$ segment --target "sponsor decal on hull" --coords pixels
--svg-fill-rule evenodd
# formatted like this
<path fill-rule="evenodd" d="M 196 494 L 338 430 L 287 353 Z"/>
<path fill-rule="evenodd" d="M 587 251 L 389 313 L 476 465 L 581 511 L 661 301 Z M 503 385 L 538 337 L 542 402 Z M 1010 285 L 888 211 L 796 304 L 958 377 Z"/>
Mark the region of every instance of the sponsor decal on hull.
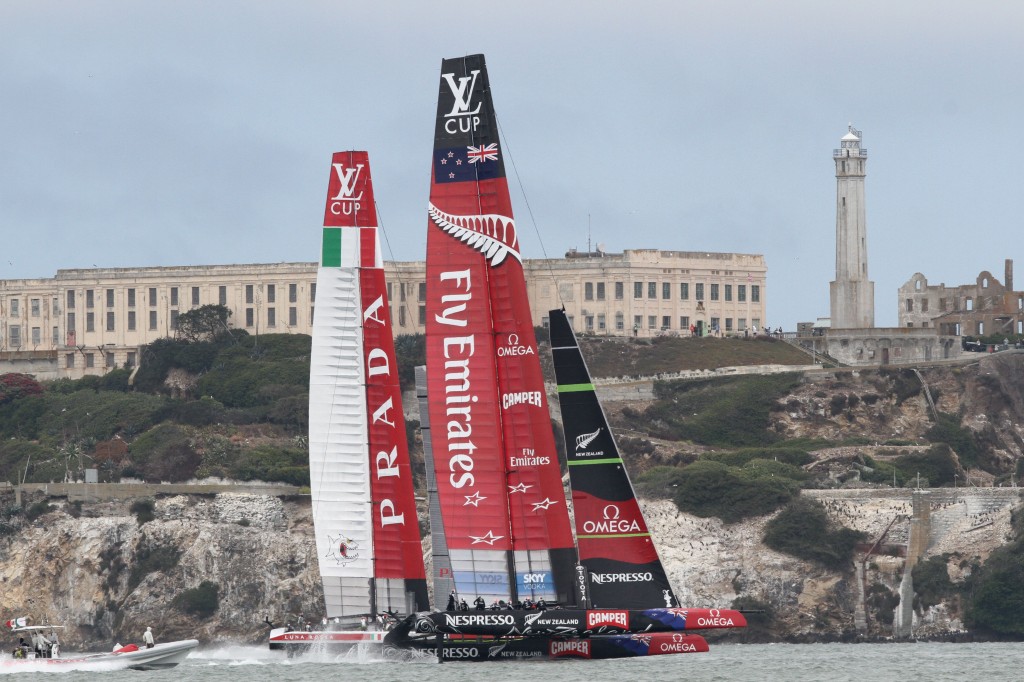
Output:
<path fill-rule="evenodd" d="M 579 639 L 575 640 L 554 640 L 549 643 L 549 655 L 556 658 L 561 657 L 570 657 L 591 658 L 591 642 L 587 639 Z"/>
<path fill-rule="evenodd" d="M 587 628 L 592 629 L 605 627 L 610 628 L 619 628 L 629 630 L 629 616 L 627 611 L 623 610 L 607 610 L 593 611 L 587 611 Z"/>
<path fill-rule="evenodd" d="M 455 615 L 445 614 L 446 625 L 450 627 L 483 626 L 515 626 L 515 619 L 513 615 L 497 614 L 459 614 Z"/>

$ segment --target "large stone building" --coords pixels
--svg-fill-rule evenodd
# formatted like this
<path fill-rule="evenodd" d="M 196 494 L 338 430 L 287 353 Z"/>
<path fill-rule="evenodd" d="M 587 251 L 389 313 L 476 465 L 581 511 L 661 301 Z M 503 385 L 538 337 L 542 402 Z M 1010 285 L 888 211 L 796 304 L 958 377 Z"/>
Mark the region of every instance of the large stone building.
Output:
<path fill-rule="evenodd" d="M 133 367 L 139 363 L 141 347 L 157 339 L 174 335 L 180 313 L 208 304 L 225 305 L 231 312 L 229 326 L 255 333 L 310 333 L 315 303 L 316 262 L 268 264 L 61 270 L 51 279 L 0 280 L 0 372 L 20 371 L 45 379 L 102 374 L 116 367 Z M 742 333 L 745 328 L 766 325 L 766 266 L 762 255 L 648 250 L 628 250 L 619 254 L 570 252 L 565 259 L 527 260 L 524 264 L 535 325 L 545 325 L 548 310 L 564 305 L 577 332 L 610 335 L 689 334 L 691 326 L 698 332 Z M 421 262 L 388 262 L 385 267 L 390 286 L 391 314 L 396 334 L 422 333 L 425 320 L 425 264 Z"/>
<path fill-rule="evenodd" d="M 1013 291 L 1013 261 L 1006 258 L 1002 285 L 988 270 L 981 272 L 973 284 L 948 287 L 944 284 L 930 285 L 923 274 L 915 273 L 899 290 L 899 323 L 901 327 L 912 328 L 917 327 L 936 328 L 939 333 L 959 336 L 1018 335 L 1024 334 L 1024 291 Z"/>

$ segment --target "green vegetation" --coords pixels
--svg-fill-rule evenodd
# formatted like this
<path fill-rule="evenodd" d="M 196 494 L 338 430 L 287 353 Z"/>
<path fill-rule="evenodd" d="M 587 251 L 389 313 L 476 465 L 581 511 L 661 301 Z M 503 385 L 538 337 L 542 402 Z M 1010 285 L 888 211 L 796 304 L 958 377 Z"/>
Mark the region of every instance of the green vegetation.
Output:
<path fill-rule="evenodd" d="M 916 396 L 920 394 L 922 390 L 922 385 L 916 373 L 909 369 L 900 368 L 882 367 L 878 372 L 880 377 L 887 379 L 891 381 L 891 392 L 896 396 L 896 404 L 900 405 L 908 399 Z"/>
<path fill-rule="evenodd" d="M 957 595 L 958 591 L 956 587 L 949 578 L 948 565 L 951 554 L 944 554 L 940 556 L 934 556 L 915 565 L 912 570 L 912 574 L 914 593 L 914 608 L 919 614 L 928 608 L 948 600 Z"/>
<path fill-rule="evenodd" d="M 957 453 L 961 466 L 968 468 L 978 466 L 980 449 L 972 431 L 961 425 L 961 419 L 957 416 L 944 413 L 938 413 L 935 425 L 925 433 L 925 437 L 932 443 L 945 443 Z"/>
<path fill-rule="evenodd" d="M 815 562 L 831 570 L 845 571 L 851 567 L 856 544 L 867 539 L 866 534 L 832 524 L 822 505 L 814 500 L 800 497 L 795 499 L 766 526 L 764 541 L 767 546 L 778 551 L 806 560 Z"/>
<path fill-rule="evenodd" d="M 209 618 L 219 609 L 219 585 L 209 581 L 203 581 L 198 587 L 183 591 L 172 600 L 171 606 L 183 612 L 197 616 L 201 619 Z"/>
<path fill-rule="evenodd" d="M 970 580 L 971 592 L 965 612 L 965 620 L 968 627 L 1000 636 L 1019 638 L 1024 635 L 1024 590 L 1020 589 L 1024 581 L 1024 510 L 1018 509 L 1013 512 L 1012 520 L 1015 536 L 1012 542 L 995 550 L 983 565 L 975 569 Z"/>
<path fill-rule="evenodd" d="M 732 467 L 717 461 L 701 460 L 670 475 L 659 468 L 655 475 L 662 481 L 674 481 L 670 485 L 674 491 L 673 500 L 680 510 L 703 517 L 717 517 L 728 523 L 733 523 L 749 517 L 770 513 L 792 499 L 800 490 L 800 482 L 782 475 L 778 475 L 772 466 Z M 645 479 L 644 486 L 649 488 L 654 481 Z"/>
<path fill-rule="evenodd" d="M 956 477 L 960 471 L 953 453 L 947 444 L 934 445 L 925 452 L 905 452 L 896 456 L 889 462 L 867 456 L 863 457 L 867 468 L 861 471 L 861 479 L 868 482 L 892 485 L 895 478 L 897 487 L 916 486 L 920 476 L 921 485 L 931 487 L 951 486 L 955 484 Z"/>
<path fill-rule="evenodd" d="M 138 525 L 141 526 L 151 521 L 155 520 L 155 502 L 151 499 L 141 499 L 135 501 L 130 505 L 129 510 L 131 513 L 135 514 Z"/>
<path fill-rule="evenodd" d="M 666 336 L 649 339 L 640 339 L 579 335 L 578 340 L 592 377 L 628 376 L 646 376 L 698 369 L 712 369 L 720 367 L 771 364 L 794 365 L 807 365 L 809 359 L 805 353 L 780 340 L 762 335 L 755 338 L 682 338 Z M 543 363 L 550 365 L 550 354 L 542 351 L 541 358 Z M 546 339 L 546 334 L 538 334 L 538 342 Z"/>
<path fill-rule="evenodd" d="M 768 430 L 769 416 L 777 401 L 789 393 L 799 382 L 798 375 L 793 374 L 741 376 L 707 380 L 655 382 L 656 402 L 644 412 L 652 436 L 673 440 L 688 440 L 699 444 L 732 447 L 765 446 L 778 441 L 779 437 Z"/>
<path fill-rule="evenodd" d="M 868 589 L 866 595 L 866 607 L 870 614 L 873 621 L 886 625 L 892 625 L 896 609 L 900 602 L 900 598 L 898 594 L 892 591 L 886 586 L 880 583 L 872 583 Z"/>
<path fill-rule="evenodd" d="M 400 384 L 403 391 L 414 389 L 415 379 L 415 367 L 426 365 L 425 335 L 421 334 L 414 335 L 401 335 L 395 338 L 395 350 L 398 367 Z"/>
<path fill-rule="evenodd" d="M 33 522 L 38 518 L 52 509 L 46 498 L 33 504 L 25 510 L 25 517 L 28 522 Z"/>

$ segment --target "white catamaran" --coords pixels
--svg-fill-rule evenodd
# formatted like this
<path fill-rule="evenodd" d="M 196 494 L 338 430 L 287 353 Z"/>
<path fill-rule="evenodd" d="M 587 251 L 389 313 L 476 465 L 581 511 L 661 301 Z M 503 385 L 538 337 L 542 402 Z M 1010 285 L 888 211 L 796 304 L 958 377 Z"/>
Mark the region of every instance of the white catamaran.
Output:
<path fill-rule="evenodd" d="M 309 392 L 309 442 L 311 493 L 316 546 L 329 624 L 318 630 L 272 629 L 270 647 L 294 651 L 316 646 L 349 648 L 355 645 L 380 646 L 383 640 L 381 621 L 428 609 L 426 582 L 393 341 L 389 305 L 377 230 L 376 211 L 367 152 L 353 151 L 333 154 L 324 221 L 321 258 L 317 277 Z"/>

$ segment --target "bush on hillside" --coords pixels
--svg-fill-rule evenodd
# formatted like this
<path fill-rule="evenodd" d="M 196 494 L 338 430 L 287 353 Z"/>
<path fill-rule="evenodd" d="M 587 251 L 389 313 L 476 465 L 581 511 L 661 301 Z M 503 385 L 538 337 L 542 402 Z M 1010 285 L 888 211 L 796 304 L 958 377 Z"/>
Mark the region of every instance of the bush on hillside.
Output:
<path fill-rule="evenodd" d="M 730 447 L 765 446 L 777 441 L 779 437 L 768 429 L 770 414 L 775 403 L 791 391 L 798 383 L 798 376 L 791 374 L 757 375 L 693 381 L 654 382 L 656 402 L 644 412 L 649 423 L 651 435 L 672 440 L 689 440 L 700 444 Z"/>
<path fill-rule="evenodd" d="M 985 563 L 972 572 L 968 601 L 965 610 L 965 621 L 968 627 L 1001 636 L 1019 638 L 1024 636 L 1024 590 L 1020 589 L 1024 581 L 1024 510 L 1018 509 L 1011 513 L 1011 523 L 1015 538 L 1008 544 L 998 548 L 990 554 Z"/>
<path fill-rule="evenodd" d="M 0 374 L 0 405 L 15 401 L 25 397 L 42 394 L 44 390 L 42 385 L 30 376 L 26 374 L 16 373 L 8 373 L 6 374 Z"/>
<path fill-rule="evenodd" d="M 936 416 L 935 424 L 924 434 L 926 439 L 932 443 L 944 443 L 956 452 L 961 465 L 966 468 L 978 466 L 979 461 L 980 449 L 972 431 L 962 426 L 960 418 L 954 415 L 939 412 Z"/>
<path fill-rule="evenodd" d="M 144 546 L 140 543 L 136 550 L 135 559 L 129 574 L 128 583 L 129 591 L 134 590 L 148 574 L 157 572 L 167 574 L 180 562 L 181 551 L 178 547 L 171 545 Z"/>
<path fill-rule="evenodd" d="M 138 438 L 130 444 L 129 451 L 132 463 L 122 474 L 140 477 L 149 482 L 181 482 L 194 478 L 202 459 L 196 451 L 187 433 L 182 427 L 167 422 L 152 429 Z"/>
<path fill-rule="evenodd" d="M 956 595 L 958 591 L 949 577 L 948 570 L 949 554 L 944 554 L 921 561 L 913 567 L 912 572 L 915 611 L 920 615 L 927 609 L 940 603 Z"/>
<path fill-rule="evenodd" d="M 851 567 L 856 544 L 867 539 L 867 534 L 844 527 L 838 527 L 831 522 L 823 506 L 815 500 L 798 497 L 766 525 L 764 541 L 768 547 L 804 560 L 815 562 L 830 570 L 845 571 Z"/>
<path fill-rule="evenodd" d="M 425 337 L 422 333 L 413 335 L 398 335 L 394 341 L 395 345 L 396 361 L 398 365 L 398 373 L 401 389 L 405 391 L 413 389 L 415 384 L 415 367 L 426 364 Z"/>
<path fill-rule="evenodd" d="M 674 500 L 680 510 L 703 517 L 715 516 L 728 523 L 733 523 L 749 517 L 762 515 L 772 512 L 793 498 L 800 490 L 800 482 L 779 476 L 764 476 L 755 470 L 750 471 L 712 461 L 699 461 L 680 470 Z"/>
<path fill-rule="evenodd" d="M 776 461 L 796 467 L 801 467 L 812 462 L 813 458 L 806 450 L 790 447 L 775 447 L 771 448 L 745 448 L 737 450 L 707 453 L 703 455 L 704 459 L 721 462 L 730 466 L 743 466 L 754 460 L 767 460 Z"/>
<path fill-rule="evenodd" d="M 657 466 L 650 469 L 635 478 L 634 484 L 637 495 L 644 498 L 672 499 L 675 495 L 678 486 L 682 477 L 684 469 L 679 467 L 667 466 Z"/>
<path fill-rule="evenodd" d="M 230 469 L 231 476 L 243 481 L 254 480 L 285 483 L 297 486 L 310 486 L 310 476 L 307 451 L 296 448 L 286 448 L 266 446 L 260 446 L 246 452 Z"/>
<path fill-rule="evenodd" d="M 40 425 L 48 410 L 49 402 L 45 396 L 31 396 L 8 402 L 0 406 L 0 440 L 6 441 L 13 439 L 38 440 L 40 433 Z"/>
<path fill-rule="evenodd" d="M 141 499 L 133 501 L 128 510 L 135 515 L 139 526 L 152 521 L 156 519 L 155 512 L 155 502 L 151 499 Z"/>

